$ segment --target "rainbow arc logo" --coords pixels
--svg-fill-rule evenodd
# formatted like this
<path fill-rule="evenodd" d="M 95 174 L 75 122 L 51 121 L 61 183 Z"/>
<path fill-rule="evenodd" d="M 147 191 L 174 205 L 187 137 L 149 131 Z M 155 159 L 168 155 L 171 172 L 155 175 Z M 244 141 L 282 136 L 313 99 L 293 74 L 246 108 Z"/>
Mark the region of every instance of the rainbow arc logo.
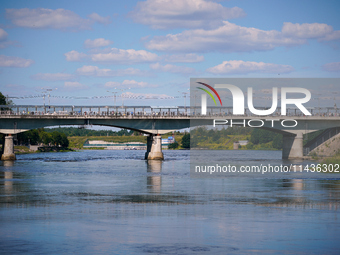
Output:
<path fill-rule="evenodd" d="M 201 113 L 202 115 L 206 115 L 207 105 L 207 99 L 206 94 L 202 94 L 201 97 Z M 222 102 L 220 97 L 216 90 L 211 86 L 205 83 L 201 82 L 196 82 L 206 87 L 212 91 L 217 97 L 222 107 Z M 211 97 L 215 104 L 216 107 L 217 105 L 217 103 L 213 94 L 208 90 L 204 88 L 198 87 L 197 88 L 205 92 Z"/>
<path fill-rule="evenodd" d="M 215 94 L 219 100 L 219 101 L 222 107 L 222 102 L 220 97 L 216 90 L 211 86 L 205 83 L 200 82 L 196 82 L 198 83 L 205 86 L 215 93 Z M 197 88 L 206 92 L 213 100 L 215 104 L 216 107 L 217 105 L 216 101 L 212 93 L 206 89 L 199 87 L 197 87 Z"/>

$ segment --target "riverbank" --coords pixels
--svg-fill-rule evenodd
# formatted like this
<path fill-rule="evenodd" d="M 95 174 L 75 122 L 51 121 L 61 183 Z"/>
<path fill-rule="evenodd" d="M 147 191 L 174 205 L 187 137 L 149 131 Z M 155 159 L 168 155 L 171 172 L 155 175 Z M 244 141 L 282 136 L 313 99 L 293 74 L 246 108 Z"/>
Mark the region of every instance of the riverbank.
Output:
<path fill-rule="evenodd" d="M 85 149 L 84 145 L 87 139 L 88 141 L 99 140 L 108 142 L 119 143 L 129 143 L 133 142 L 138 143 L 147 143 L 147 136 L 70 136 L 69 138 L 68 136 L 69 143 L 69 147 L 73 149 L 79 150 L 80 149 Z M 183 134 L 176 134 L 175 137 L 175 141 L 177 141 L 180 145 L 182 140 Z M 164 135 L 164 138 L 169 136 L 171 135 Z M 94 149 L 96 149 L 95 147 L 91 147 Z M 86 149 L 90 149 L 90 148 L 86 148 Z"/>
<path fill-rule="evenodd" d="M 328 173 L 340 173 L 340 153 L 338 153 L 338 154 L 332 157 L 327 158 L 322 160 L 321 165 L 322 163 L 322 168 Z"/>
<path fill-rule="evenodd" d="M 14 146 L 14 153 L 17 155 L 27 154 L 31 154 L 43 152 L 69 152 L 74 151 L 74 150 L 70 148 L 66 148 L 54 146 L 39 147 L 38 150 L 31 150 L 26 146 Z"/>

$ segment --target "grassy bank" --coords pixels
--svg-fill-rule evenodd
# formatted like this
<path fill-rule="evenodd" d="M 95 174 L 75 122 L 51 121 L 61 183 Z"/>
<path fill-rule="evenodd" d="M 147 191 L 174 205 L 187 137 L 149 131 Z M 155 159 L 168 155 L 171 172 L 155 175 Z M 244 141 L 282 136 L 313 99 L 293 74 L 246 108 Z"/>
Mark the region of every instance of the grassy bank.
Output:
<path fill-rule="evenodd" d="M 145 136 L 70 136 L 72 137 L 68 137 L 69 143 L 69 147 L 75 149 L 83 149 L 83 144 L 84 144 L 86 140 L 100 140 L 108 142 L 118 143 L 137 142 L 146 143 L 147 141 L 147 137 Z M 178 135 L 175 135 L 175 140 L 180 144 L 181 144 L 181 140 L 183 136 L 182 134 Z M 166 138 L 171 135 L 168 135 L 167 134 L 162 136 L 162 138 Z M 92 148 L 95 149 L 99 149 L 97 148 Z M 86 148 L 89 149 L 91 148 Z"/>
<path fill-rule="evenodd" d="M 326 164 L 327 165 L 326 169 L 327 169 L 329 173 L 340 173 L 340 154 L 338 154 L 334 156 L 329 158 L 324 159 L 321 163 L 322 165 Z M 322 168 L 325 169 L 324 165 Z"/>
<path fill-rule="evenodd" d="M 35 153 L 37 152 L 29 150 L 29 148 L 25 146 L 14 146 L 14 151 L 16 155 L 24 154 Z"/>
<path fill-rule="evenodd" d="M 216 143 L 213 139 L 213 138 L 209 137 L 203 141 L 198 142 L 197 147 L 200 148 L 205 148 L 211 150 L 233 150 L 234 148 L 234 143 L 240 141 L 244 140 L 248 140 L 249 141 L 249 135 L 229 135 L 226 137 L 219 137 L 219 139 Z M 257 144 L 256 145 L 251 143 L 251 142 L 248 142 L 248 145 L 244 146 L 239 146 L 240 151 L 241 150 L 277 150 L 272 146 L 272 142 Z"/>
<path fill-rule="evenodd" d="M 73 151 L 73 150 L 69 148 L 53 147 L 44 147 L 36 151 L 31 150 L 26 146 L 14 146 L 14 152 L 16 155 L 27 154 L 37 153 L 44 152 L 66 152 Z"/>

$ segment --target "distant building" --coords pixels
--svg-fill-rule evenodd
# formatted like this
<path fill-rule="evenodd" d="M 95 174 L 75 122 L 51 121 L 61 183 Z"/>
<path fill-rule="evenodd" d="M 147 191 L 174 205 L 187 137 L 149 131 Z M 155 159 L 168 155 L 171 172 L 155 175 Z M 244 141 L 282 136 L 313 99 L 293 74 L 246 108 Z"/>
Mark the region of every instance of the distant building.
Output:
<path fill-rule="evenodd" d="M 248 140 L 241 140 L 237 142 L 240 144 L 238 145 L 242 146 L 246 146 L 248 144 Z"/>
<path fill-rule="evenodd" d="M 166 139 L 162 139 L 162 148 L 167 148 L 169 144 L 174 143 L 175 141 L 174 137 L 171 136 Z"/>
<path fill-rule="evenodd" d="M 99 140 L 91 140 L 93 141 L 86 140 L 83 146 L 84 148 L 88 147 L 92 147 L 103 148 L 111 150 L 145 150 L 146 148 L 146 143 L 136 142 L 116 143 Z"/>

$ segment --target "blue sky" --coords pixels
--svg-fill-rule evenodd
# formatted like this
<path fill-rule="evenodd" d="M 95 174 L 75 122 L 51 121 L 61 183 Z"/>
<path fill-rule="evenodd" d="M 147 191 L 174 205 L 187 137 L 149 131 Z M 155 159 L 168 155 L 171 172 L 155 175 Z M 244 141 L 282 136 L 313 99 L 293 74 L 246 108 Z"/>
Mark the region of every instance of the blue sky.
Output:
<path fill-rule="evenodd" d="M 43 97 L 27 98 L 32 95 L 39 95 L 47 88 L 52 89 L 51 104 L 82 105 L 113 105 L 113 98 L 102 98 L 117 91 L 117 104 L 121 103 L 121 94 L 125 96 L 124 105 L 184 105 L 183 92 L 188 92 L 190 77 L 209 77 L 213 78 L 230 77 L 310 78 L 315 77 L 340 77 L 339 41 L 340 37 L 339 1 L 264 1 L 243 0 L 217 1 L 191 0 L 106 1 L 19 1 L 13 0 L 0 2 L 0 90 L 4 95 L 25 97 L 12 100 L 17 104 L 43 104 Z M 77 99 L 77 97 L 88 97 L 88 99 Z"/>

